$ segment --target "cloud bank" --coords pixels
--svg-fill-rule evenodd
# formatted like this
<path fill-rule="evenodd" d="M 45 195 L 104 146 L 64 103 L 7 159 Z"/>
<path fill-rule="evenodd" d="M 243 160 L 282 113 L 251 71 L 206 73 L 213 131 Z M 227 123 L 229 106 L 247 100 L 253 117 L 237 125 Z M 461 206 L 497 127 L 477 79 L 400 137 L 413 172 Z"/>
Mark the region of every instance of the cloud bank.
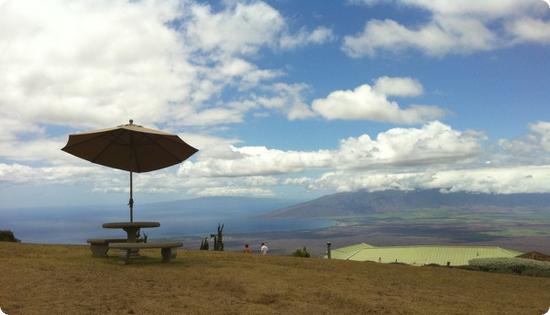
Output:
<path fill-rule="evenodd" d="M 357 58 L 367 56 L 373 57 L 384 52 L 397 53 L 409 50 L 415 50 L 429 56 L 440 57 L 450 54 L 468 54 L 481 51 L 487 51 L 520 43 L 527 42 L 537 43 L 545 45 L 550 43 L 550 32 L 548 16 L 550 11 L 548 5 L 540 0 L 530 0 L 518 1 L 514 0 L 458 1 L 434 0 L 391 0 L 387 1 L 365 0 L 354 0 L 353 4 L 373 6 L 384 2 L 409 9 L 417 9 L 430 13 L 431 17 L 428 22 L 418 25 L 408 26 L 391 19 L 374 19 L 367 21 L 362 31 L 354 35 L 345 36 L 342 47 L 345 53 L 352 57 Z"/>

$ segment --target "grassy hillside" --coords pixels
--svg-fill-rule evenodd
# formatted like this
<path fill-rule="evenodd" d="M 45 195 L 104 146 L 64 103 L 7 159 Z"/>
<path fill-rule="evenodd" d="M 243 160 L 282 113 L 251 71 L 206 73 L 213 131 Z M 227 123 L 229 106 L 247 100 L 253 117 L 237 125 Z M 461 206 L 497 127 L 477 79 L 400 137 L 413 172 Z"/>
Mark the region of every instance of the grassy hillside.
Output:
<path fill-rule="evenodd" d="M 543 314 L 549 307 L 550 279 L 486 273 L 445 268 L 416 267 L 347 261 L 296 258 L 280 256 L 248 256 L 238 253 L 223 253 L 192 251 L 181 251 L 172 264 L 160 264 L 160 255 L 156 250 L 144 252 L 148 257 L 128 266 L 118 265 L 116 257 L 104 259 L 90 257 L 88 248 L 83 246 L 67 246 L 0 243 L 0 307 L 9 314 L 74 314 L 87 313 L 118 314 L 352 314 L 378 313 L 388 314 Z"/>

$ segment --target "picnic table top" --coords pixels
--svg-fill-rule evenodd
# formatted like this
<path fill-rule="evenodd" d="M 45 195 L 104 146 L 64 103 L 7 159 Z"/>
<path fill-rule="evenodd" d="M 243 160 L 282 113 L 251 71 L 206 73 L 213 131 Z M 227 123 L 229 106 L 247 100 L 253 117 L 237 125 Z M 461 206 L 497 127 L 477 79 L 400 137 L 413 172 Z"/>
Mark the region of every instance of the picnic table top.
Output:
<path fill-rule="evenodd" d="M 160 223 L 159 222 L 147 221 L 136 221 L 132 222 L 118 222 L 106 223 L 102 224 L 103 228 L 150 228 L 159 227 Z"/>

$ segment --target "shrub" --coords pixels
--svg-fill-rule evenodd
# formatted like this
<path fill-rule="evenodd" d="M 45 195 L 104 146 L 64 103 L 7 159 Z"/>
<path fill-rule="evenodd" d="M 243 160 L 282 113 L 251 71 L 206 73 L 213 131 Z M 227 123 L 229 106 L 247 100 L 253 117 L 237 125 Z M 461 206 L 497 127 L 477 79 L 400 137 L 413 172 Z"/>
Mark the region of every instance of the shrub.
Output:
<path fill-rule="evenodd" d="M 469 269 L 471 269 L 492 272 L 498 272 L 511 273 L 534 276 L 550 276 L 550 262 L 540 261 L 521 258 L 477 258 L 469 261 Z"/>
<path fill-rule="evenodd" d="M 20 242 L 14 235 L 12 231 L 8 230 L 0 230 L 0 241 L 13 242 Z"/>
<path fill-rule="evenodd" d="M 203 238 L 205 239 L 202 239 L 200 247 L 200 250 L 209 250 L 209 243 L 207 238 Z"/>
<path fill-rule="evenodd" d="M 217 233 L 218 234 L 211 234 L 211 237 L 214 238 L 214 251 L 224 251 L 223 234 L 224 224 L 218 224 Z"/>
<path fill-rule="evenodd" d="M 311 257 L 310 253 L 308 252 L 306 247 L 305 246 L 301 249 L 298 249 L 292 253 L 292 256 L 297 257 L 303 257 L 307 258 Z"/>

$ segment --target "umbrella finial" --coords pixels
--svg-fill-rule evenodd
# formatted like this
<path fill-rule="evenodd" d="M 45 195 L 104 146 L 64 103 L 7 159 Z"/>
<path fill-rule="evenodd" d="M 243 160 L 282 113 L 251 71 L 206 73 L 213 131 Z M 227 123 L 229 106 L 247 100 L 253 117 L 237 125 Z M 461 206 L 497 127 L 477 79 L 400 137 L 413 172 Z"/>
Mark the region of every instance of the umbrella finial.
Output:
<path fill-rule="evenodd" d="M 133 123 L 133 119 L 130 119 L 129 122 L 130 125 L 134 124 Z"/>

